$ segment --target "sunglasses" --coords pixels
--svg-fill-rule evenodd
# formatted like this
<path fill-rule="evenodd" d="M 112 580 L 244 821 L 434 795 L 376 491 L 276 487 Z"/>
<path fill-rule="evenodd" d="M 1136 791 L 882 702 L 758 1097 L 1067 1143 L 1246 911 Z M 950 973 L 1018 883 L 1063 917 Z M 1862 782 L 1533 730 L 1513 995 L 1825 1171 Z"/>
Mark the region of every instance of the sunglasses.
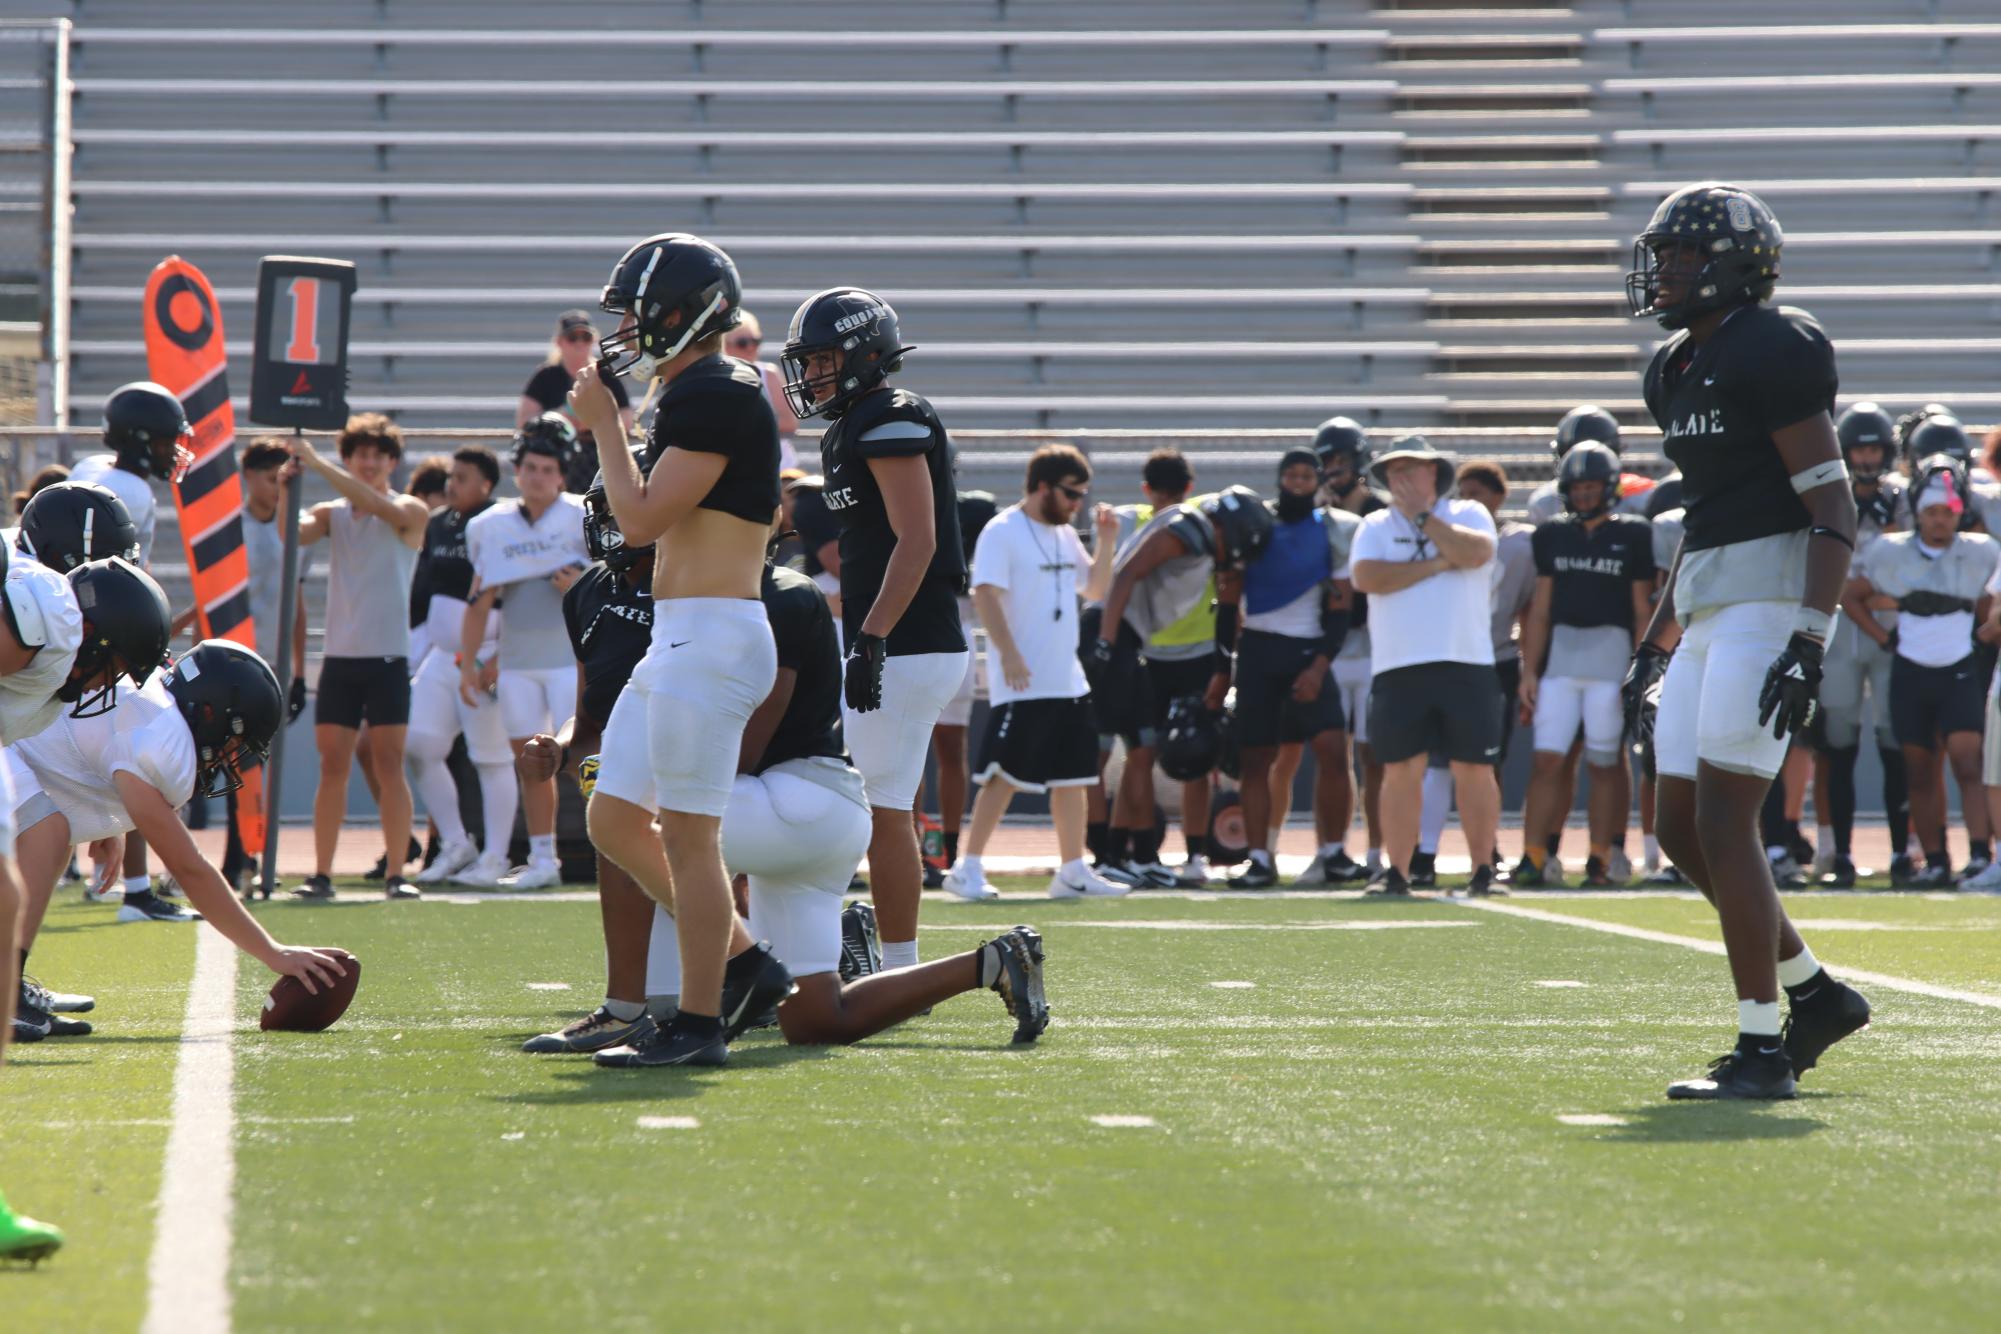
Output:
<path fill-rule="evenodd" d="M 1058 490 L 1074 503 L 1081 503 L 1089 496 L 1088 488 L 1081 488 L 1061 483 L 1056 484 Z"/>
<path fill-rule="evenodd" d="M 562 335 L 562 341 L 568 343 L 593 343 L 597 341 L 595 333 L 585 329 L 578 329 L 567 332 Z"/>

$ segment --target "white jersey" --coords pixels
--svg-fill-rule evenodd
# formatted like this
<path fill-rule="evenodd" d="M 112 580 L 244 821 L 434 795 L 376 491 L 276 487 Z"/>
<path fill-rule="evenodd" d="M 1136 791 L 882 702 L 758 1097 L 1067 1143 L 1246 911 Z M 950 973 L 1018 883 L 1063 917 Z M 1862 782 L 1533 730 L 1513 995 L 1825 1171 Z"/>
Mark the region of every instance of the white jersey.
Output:
<path fill-rule="evenodd" d="M 69 579 L 18 551 L 9 551 L 5 591 L 25 637 L 41 637 L 42 646 L 24 670 L 0 677 L 0 745 L 21 741 L 46 729 L 68 707 L 54 696 L 71 672 L 82 638 L 82 619 Z"/>
<path fill-rule="evenodd" d="M 76 461 L 67 480 L 93 483 L 111 490 L 125 505 L 136 527 L 139 538 L 141 568 L 150 569 L 156 526 L 156 500 L 150 483 L 136 474 L 116 467 L 116 456 L 108 453 L 88 456 Z"/>
<path fill-rule="evenodd" d="M 115 790 L 114 774 L 127 771 L 158 790 L 170 807 L 177 808 L 191 800 L 198 765 L 194 742 L 161 673 L 157 673 L 141 688 L 120 682 L 114 709 L 82 720 L 65 713 L 42 733 L 8 747 L 17 807 L 39 789 L 70 822 L 72 840 L 80 843 L 131 830 L 134 826 Z"/>
<path fill-rule="evenodd" d="M 565 567 L 584 568 L 591 564 L 583 533 L 584 507 L 580 498 L 565 492 L 533 523 L 519 501 L 496 503 L 466 525 L 466 552 L 474 570 L 477 590 L 500 588 L 500 668 L 547 670 L 575 665 L 562 610 L 562 597 L 550 577 Z"/>

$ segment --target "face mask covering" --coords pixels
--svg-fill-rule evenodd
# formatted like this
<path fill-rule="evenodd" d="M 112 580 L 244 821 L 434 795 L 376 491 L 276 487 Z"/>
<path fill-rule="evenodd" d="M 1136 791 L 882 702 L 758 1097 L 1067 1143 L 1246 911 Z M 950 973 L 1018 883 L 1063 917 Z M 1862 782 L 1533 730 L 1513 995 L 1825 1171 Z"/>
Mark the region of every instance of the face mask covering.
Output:
<path fill-rule="evenodd" d="M 1296 522 L 1309 516 L 1314 508 L 1314 498 L 1310 495 L 1301 495 L 1281 490 L 1276 499 L 1276 515 L 1279 521 L 1288 523 Z"/>

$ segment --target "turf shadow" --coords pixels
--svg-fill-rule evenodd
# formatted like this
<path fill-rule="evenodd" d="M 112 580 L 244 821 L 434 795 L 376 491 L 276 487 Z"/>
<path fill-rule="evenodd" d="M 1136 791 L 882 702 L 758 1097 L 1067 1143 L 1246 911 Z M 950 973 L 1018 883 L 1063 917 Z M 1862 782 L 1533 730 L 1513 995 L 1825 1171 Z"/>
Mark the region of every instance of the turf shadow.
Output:
<path fill-rule="evenodd" d="M 1626 1125 L 1609 1129 L 1602 1138 L 1606 1141 L 1649 1144 L 1802 1139 L 1826 1128 L 1826 1123 L 1814 1117 L 1782 1114 L 1785 1104 L 1737 1101 L 1654 1103 L 1622 1113 L 1627 1119 Z"/>
<path fill-rule="evenodd" d="M 697 1097 L 712 1077 L 727 1079 L 732 1071 L 740 1073 L 782 1067 L 801 1060 L 825 1060 L 832 1050 L 824 1047 L 799 1047 L 776 1043 L 733 1047 L 727 1067 L 642 1070 L 601 1069 L 596 1067 L 555 1071 L 551 1077 L 555 1087 L 490 1096 L 488 1101 L 506 1104 L 537 1106 L 572 1106 Z"/>

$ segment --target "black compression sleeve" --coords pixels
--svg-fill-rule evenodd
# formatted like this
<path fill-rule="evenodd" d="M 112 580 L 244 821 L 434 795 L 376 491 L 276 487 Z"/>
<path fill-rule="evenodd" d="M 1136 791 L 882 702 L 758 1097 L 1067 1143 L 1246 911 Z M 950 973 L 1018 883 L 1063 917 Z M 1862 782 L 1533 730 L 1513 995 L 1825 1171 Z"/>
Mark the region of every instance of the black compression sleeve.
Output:
<path fill-rule="evenodd" d="M 1331 661 L 1336 657 L 1345 639 L 1349 624 L 1349 613 L 1344 607 L 1339 609 L 1323 606 L 1321 617 L 1322 636 L 1319 642 L 1319 652 Z"/>

